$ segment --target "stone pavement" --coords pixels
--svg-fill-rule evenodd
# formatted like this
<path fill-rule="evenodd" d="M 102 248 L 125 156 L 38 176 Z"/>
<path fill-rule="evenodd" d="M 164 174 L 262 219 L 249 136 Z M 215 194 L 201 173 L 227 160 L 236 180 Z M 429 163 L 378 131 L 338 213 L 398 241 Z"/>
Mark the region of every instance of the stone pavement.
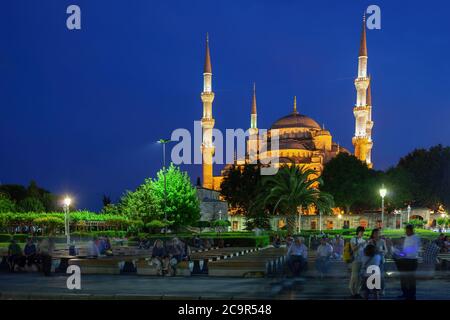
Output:
<path fill-rule="evenodd" d="M 82 290 L 68 290 L 66 286 L 67 275 L 57 275 L 47 278 L 39 274 L 13 274 L 1 273 L 0 278 L 0 299 L 293 299 L 297 300 L 326 299 L 348 299 L 348 280 L 343 278 L 335 278 L 322 280 L 314 278 L 301 279 L 277 278 L 213 278 L 204 276 L 167 278 L 159 277 L 148 277 L 132 275 L 86 275 L 81 277 Z M 439 299 L 450 300 L 450 278 L 418 281 L 418 299 Z M 388 279 L 385 299 L 394 299 L 400 294 L 398 279 Z"/>

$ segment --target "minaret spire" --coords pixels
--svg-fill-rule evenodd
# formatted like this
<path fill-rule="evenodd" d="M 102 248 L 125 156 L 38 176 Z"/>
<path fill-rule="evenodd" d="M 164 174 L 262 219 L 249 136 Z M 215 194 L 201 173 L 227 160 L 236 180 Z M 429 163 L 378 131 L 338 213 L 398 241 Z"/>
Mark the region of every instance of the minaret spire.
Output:
<path fill-rule="evenodd" d="M 251 120 L 250 127 L 248 131 L 249 135 L 247 142 L 247 156 L 248 162 L 253 164 L 258 161 L 258 156 L 259 144 L 258 135 L 257 116 L 256 93 L 256 85 L 254 82 L 253 87 L 253 93 L 251 111 Z"/>
<path fill-rule="evenodd" d="M 215 122 L 212 112 L 212 104 L 215 96 L 212 90 L 212 71 L 209 44 L 209 37 L 207 33 L 206 38 L 206 50 L 203 77 L 204 81 L 203 90 L 201 94 L 201 99 L 203 103 L 203 116 L 201 120 L 202 132 L 202 157 L 203 179 L 203 188 L 214 189 L 213 166 L 213 157 L 215 149 L 212 137 L 212 132 Z"/>
<path fill-rule="evenodd" d="M 209 41 L 209 36 L 207 32 L 206 37 L 206 47 L 205 60 L 204 69 L 204 73 L 207 73 L 212 74 L 211 60 L 210 56 Z"/>
<path fill-rule="evenodd" d="M 253 83 L 253 94 L 252 103 L 251 114 L 257 114 L 256 96 L 256 85 L 257 84 Z"/>
<path fill-rule="evenodd" d="M 365 12 L 363 16 L 362 29 L 361 38 L 360 42 L 359 57 L 364 56 L 368 56 L 367 52 L 366 35 L 366 19 Z"/>
<path fill-rule="evenodd" d="M 293 112 L 294 114 L 298 114 L 297 107 L 297 99 L 295 95 L 294 97 Z"/>

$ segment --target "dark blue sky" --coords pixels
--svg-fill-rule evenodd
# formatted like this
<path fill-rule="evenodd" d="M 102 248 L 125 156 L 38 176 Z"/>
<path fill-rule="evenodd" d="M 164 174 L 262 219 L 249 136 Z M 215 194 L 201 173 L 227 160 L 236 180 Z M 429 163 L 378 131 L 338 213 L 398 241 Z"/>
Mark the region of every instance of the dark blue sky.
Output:
<path fill-rule="evenodd" d="M 299 111 L 324 124 L 332 133 L 335 141 L 353 151 L 351 140 L 354 130 L 353 106 L 355 102 L 354 80 L 357 70 L 357 59 L 362 13 L 369 4 L 381 6 L 382 30 L 368 30 L 369 71 L 372 75 L 374 134 L 373 160 L 376 169 L 386 169 L 415 147 L 426 147 L 440 143 L 450 145 L 450 75 L 449 5 L 447 1 L 253 1 L 83 0 L 15 0 L 0 2 L 0 182 L 26 184 L 32 179 L 54 192 L 73 194 L 79 208 L 100 209 L 102 194 L 109 194 L 115 201 L 127 189 L 135 188 L 145 177 L 154 176 L 161 163 L 161 148 L 152 142 L 162 137 L 168 137 L 175 128 L 193 128 L 193 120 L 199 120 L 202 114 L 201 93 L 205 33 L 209 31 L 213 70 L 213 88 L 216 94 L 213 110 L 217 128 L 246 128 L 249 124 L 252 82 L 256 80 L 259 128 L 267 128 L 278 118 L 291 112 L 293 95 L 298 95 Z M 77 3 L 82 9 L 82 31 L 69 31 L 66 27 L 66 7 Z M 199 167 L 186 167 L 194 181 L 200 172 Z"/>

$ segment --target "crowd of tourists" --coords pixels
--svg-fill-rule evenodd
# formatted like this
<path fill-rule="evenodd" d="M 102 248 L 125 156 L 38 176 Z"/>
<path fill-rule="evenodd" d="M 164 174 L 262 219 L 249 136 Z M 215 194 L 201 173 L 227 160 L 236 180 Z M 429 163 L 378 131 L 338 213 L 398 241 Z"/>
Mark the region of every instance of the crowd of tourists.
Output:
<path fill-rule="evenodd" d="M 429 264 L 430 270 L 435 270 L 438 254 L 448 252 L 449 248 L 448 237 L 444 234 L 440 234 L 436 240 L 426 242 L 421 240 L 415 233 L 413 225 L 406 225 L 405 230 L 405 237 L 394 241 L 382 235 L 381 229 L 373 229 L 368 239 L 364 238 L 365 227 L 357 227 L 355 236 L 346 242 L 339 234 L 330 239 L 324 234 L 310 236 L 309 249 L 303 237 L 287 237 L 285 241 L 287 250 L 287 265 L 291 274 L 297 277 L 308 270 L 308 250 L 315 252 L 315 267 L 321 279 L 329 273 L 332 260 L 339 260 L 348 264 L 350 271 L 349 290 L 353 299 L 378 299 L 385 293 L 385 269 L 386 259 L 393 259 L 399 273 L 402 294 L 397 298 L 411 300 L 416 299 L 416 278 L 415 273 L 418 266 L 419 253 L 423 244 L 423 263 Z M 379 267 L 380 286 L 370 285 L 369 277 L 374 274 L 374 266 Z M 278 235 L 271 244 L 275 247 L 280 247 L 283 241 Z"/>

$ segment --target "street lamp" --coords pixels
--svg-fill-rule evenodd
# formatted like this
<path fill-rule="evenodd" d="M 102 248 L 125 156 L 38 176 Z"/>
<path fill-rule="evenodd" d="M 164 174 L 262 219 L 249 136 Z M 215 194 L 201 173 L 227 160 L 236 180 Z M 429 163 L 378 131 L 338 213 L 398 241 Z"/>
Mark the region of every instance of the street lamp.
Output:
<path fill-rule="evenodd" d="M 70 197 L 66 196 L 63 201 L 64 216 L 65 222 L 65 232 L 67 245 L 70 245 L 70 221 L 69 212 L 70 206 L 72 201 Z"/>
<path fill-rule="evenodd" d="M 384 184 L 381 189 L 380 188 L 379 193 L 382 199 L 382 205 L 381 222 L 381 228 L 385 227 L 384 226 L 384 197 L 386 196 L 387 192 L 386 187 L 385 189 Z"/>
<path fill-rule="evenodd" d="M 166 175 L 166 169 L 165 171 L 166 164 L 166 160 L 165 147 L 167 143 L 172 142 L 172 140 L 168 139 L 161 139 L 158 141 L 157 142 L 163 146 L 163 167 L 164 187 L 164 222 L 165 220 L 164 233 L 166 236 L 167 232 L 167 214 L 166 210 L 167 196 Z"/>
<path fill-rule="evenodd" d="M 407 210 L 407 221 L 409 224 L 410 219 L 411 207 L 412 206 L 408 205 Z"/>

